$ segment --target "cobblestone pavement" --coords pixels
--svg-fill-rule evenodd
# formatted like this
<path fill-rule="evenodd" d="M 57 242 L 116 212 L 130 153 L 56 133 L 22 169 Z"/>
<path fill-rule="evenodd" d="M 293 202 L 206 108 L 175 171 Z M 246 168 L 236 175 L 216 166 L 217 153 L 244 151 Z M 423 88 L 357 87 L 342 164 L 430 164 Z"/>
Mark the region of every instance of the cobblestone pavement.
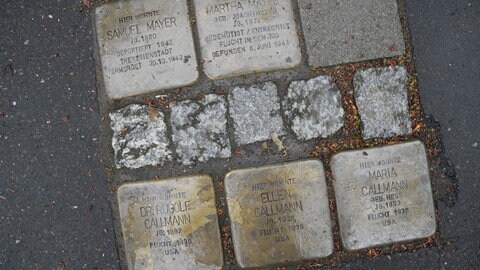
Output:
<path fill-rule="evenodd" d="M 5 63 L 0 85 L 0 174 L 3 180 L 0 191 L 2 237 L 0 269 L 117 269 L 131 262 L 132 246 L 125 248 L 120 226 L 128 230 L 129 222 L 142 222 L 139 226 L 152 227 L 153 222 L 187 223 L 189 213 L 196 218 L 183 229 L 195 240 L 171 238 L 190 251 L 181 255 L 176 263 L 199 264 L 192 269 L 220 264 L 215 254 L 223 253 L 223 263 L 227 269 L 285 263 L 293 270 L 301 265 L 295 260 L 305 259 L 304 268 L 372 269 L 379 268 L 475 269 L 480 253 L 478 201 L 474 199 L 478 176 L 479 97 L 474 80 L 479 77 L 478 50 L 479 5 L 473 1 L 442 2 L 426 1 L 397 1 L 389 1 L 361 0 L 350 6 L 328 1 L 294 1 L 275 1 L 273 9 L 263 0 L 249 7 L 261 13 L 239 10 L 238 4 L 209 6 L 206 1 L 189 1 L 183 6 L 164 4 L 173 16 L 156 21 L 143 17 L 121 16 L 120 24 L 105 13 L 114 14 L 115 9 L 98 10 L 94 33 L 90 9 L 77 1 L 50 3 L 17 1 L 0 6 L 2 17 L 1 61 Z M 380 152 L 377 162 L 399 163 L 424 155 L 428 160 L 436 212 L 427 210 L 432 203 L 426 200 L 417 220 L 426 220 L 427 228 L 411 223 L 404 225 L 388 224 L 398 232 L 409 226 L 403 238 L 391 238 L 358 251 L 346 251 L 357 244 L 346 245 L 344 207 L 333 188 L 334 179 L 343 177 L 330 162 L 333 154 L 359 148 L 357 160 L 364 159 L 359 167 L 371 168 L 370 161 Z M 209 173 L 212 178 L 199 186 L 186 189 L 180 181 L 200 181 L 190 178 L 173 180 L 171 188 L 178 191 L 164 196 L 180 200 L 169 211 L 184 213 L 169 221 L 156 219 L 147 206 L 139 201 L 139 212 L 118 212 L 117 189 L 126 183 Z M 145 21 L 150 32 L 173 36 L 172 40 L 145 35 L 136 38 L 155 40 L 157 58 L 153 61 L 134 60 L 131 52 L 149 52 L 149 45 L 121 46 L 111 40 L 121 39 L 123 22 L 132 24 L 134 20 Z M 300 173 L 286 165 L 247 170 L 246 168 L 314 158 L 321 161 L 326 170 L 311 183 L 298 183 L 296 179 L 321 169 L 310 169 L 308 164 Z M 283 215 L 284 220 L 266 222 L 283 222 L 287 225 L 258 228 L 258 216 L 270 216 L 273 212 L 258 205 L 294 198 L 274 211 L 305 211 L 306 215 Z M 426 155 L 413 149 L 397 157 L 387 156 L 384 150 L 365 149 L 418 139 L 426 145 Z M 410 204 L 406 184 L 400 180 L 380 187 L 398 197 L 390 203 Z M 388 169 L 369 170 L 371 179 L 395 177 L 412 173 L 425 181 L 424 173 L 402 171 L 402 164 Z M 171 257 L 147 257 L 140 237 L 133 238 L 138 263 L 148 264 Z M 265 251 L 265 255 L 249 254 L 249 243 L 240 241 L 253 233 L 260 234 L 252 240 Z M 366 188 L 363 194 L 379 191 L 373 186 L 341 185 L 345 192 Z M 156 10 L 155 0 L 151 5 L 121 6 L 121 10 Z M 253 181 L 261 199 L 257 205 L 256 194 L 235 183 Z M 395 205 L 393 214 L 400 216 L 388 222 L 403 222 L 406 208 Z M 309 247 L 312 242 L 303 240 L 305 227 L 322 246 Z M 270 177 L 285 189 L 266 188 L 262 181 Z M 289 231 L 275 237 L 277 244 L 264 240 L 276 229 Z M 208 239 L 209 257 L 199 253 L 197 243 L 203 243 Z M 121 199 L 157 200 L 144 193 Z M 384 207 L 374 202 L 384 196 L 369 196 L 368 207 Z M 331 238 L 323 223 L 325 215 L 331 217 Z M 376 211 L 364 214 L 367 219 L 383 219 Z M 139 33 L 139 24 L 124 31 L 133 36 Z M 308 195 L 310 190 L 320 190 L 326 188 L 325 195 Z M 437 232 L 431 237 L 428 231 L 435 227 L 430 220 L 437 220 Z M 276 245 L 287 254 L 268 253 Z M 101 37 L 100 49 L 94 47 L 96 33 Z M 429 196 L 417 193 L 415 205 Z M 212 200 L 214 193 L 217 209 L 206 207 Z M 298 245 L 288 245 L 291 238 L 304 249 L 299 253 Z M 426 162 L 419 159 L 414 164 L 426 168 Z M 415 49 L 415 73 L 410 37 Z M 175 234 L 180 232 L 155 230 L 159 233 Z M 157 74 L 158 66 L 169 66 Z M 438 118 L 442 133 L 432 117 Z M 180 33 L 168 28 L 181 27 Z M 352 238 L 365 236 L 354 232 Z M 416 238 L 405 243 L 391 243 Z M 240 15 L 252 18 L 238 20 Z M 128 39 L 133 44 L 142 42 Z"/>

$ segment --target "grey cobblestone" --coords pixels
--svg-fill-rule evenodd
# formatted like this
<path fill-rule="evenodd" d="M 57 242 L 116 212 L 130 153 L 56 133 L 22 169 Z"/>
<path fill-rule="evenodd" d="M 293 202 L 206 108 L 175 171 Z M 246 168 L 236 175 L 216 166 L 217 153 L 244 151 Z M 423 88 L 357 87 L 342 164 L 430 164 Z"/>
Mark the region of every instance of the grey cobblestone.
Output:
<path fill-rule="evenodd" d="M 260 85 L 254 85 L 247 87 L 237 87 L 232 90 L 228 97 L 230 109 L 230 114 L 234 122 L 234 128 L 235 140 L 239 145 L 243 145 L 269 139 L 272 132 L 276 132 L 279 136 L 285 134 L 283 123 L 280 113 L 280 105 L 276 85 L 270 82 Z"/>
<path fill-rule="evenodd" d="M 179 156 L 181 161 L 184 165 L 189 165 L 196 161 L 204 162 L 212 158 L 227 158 L 231 156 L 231 149 L 226 128 L 226 109 L 224 97 L 212 94 L 205 96 L 202 100 L 198 101 L 190 100 L 176 103 L 176 102 L 171 103 L 170 106 L 172 111 L 171 120 L 173 128 L 173 140 L 176 146 L 176 152 Z"/>
<path fill-rule="evenodd" d="M 138 168 L 150 165 L 162 165 L 167 161 L 171 160 L 171 152 L 168 147 L 170 142 L 166 136 L 166 126 L 163 113 L 153 108 L 149 110 L 147 106 L 143 105 L 133 104 L 119 110 L 113 113 L 110 113 L 111 127 L 113 131 L 112 146 L 115 152 L 115 163 L 117 168 L 125 167 L 132 169 Z"/>
<path fill-rule="evenodd" d="M 356 101 L 363 124 L 363 138 L 384 137 L 389 137 L 395 135 L 404 135 L 411 132 L 411 120 L 409 116 L 407 90 L 406 86 L 407 74 L 405 67 L 389 67 L 385 68 L 375 68 L 358 71 L 355 75 L 353 81 L 355 89 L 355 95 Z"/>
<path fill-rule="evenodd" d="M 283 103 L 287 120 L 291 123 L 291 127 L 299 140 L 307 140 L 319 137 L 324 138 L 334 133 L 343 126 L 343 119 L 344 111 L 342 107 L 340 92 L 329 76 L 320 76 L 307 81 L 295 81 L 290 84 L 286 98 Z"/>

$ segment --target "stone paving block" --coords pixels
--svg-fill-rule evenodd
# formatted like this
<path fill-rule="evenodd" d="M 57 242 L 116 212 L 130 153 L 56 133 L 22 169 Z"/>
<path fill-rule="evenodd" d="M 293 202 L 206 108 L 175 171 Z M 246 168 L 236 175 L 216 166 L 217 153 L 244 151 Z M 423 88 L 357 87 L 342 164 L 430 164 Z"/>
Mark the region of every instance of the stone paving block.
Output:
<path fill-rule="evenodd" d="M 286 116 L 291 125 L 291 127 L 299 140 L 307 140 L 319 137 L 324 138 L 334 133 L 342 127 L 344 122 L 343 116 L 344 112 L 340 93 L 337 87 L 332 81 L 331 77 L 327 76 L 320 76 L 307 81 L 295 81 L 290 84 L 286 98 L 283 103 Z"/>
<path fill-rule="evenodd" d="M 171 152 L 169 149 L 169 141 L 166 135 L 166 126 L 163 113 L 153 108 L 149 109 L 144 105 L 133 104 L 110 114 L 111 124 L 111 129 L 113 130 L 112 145 L 115 155 L 114 159 L 117 168 L 123 167 L 133 169 L 148 166 L 162 165 L 167 161 L 171 160 Z"/>
<path fill-rule="evenodd" d="M 212 79 L 216 79 L 244 74 L 291 68 L 301 63 L 301 53 L 291 0 L 262 0 L 216 1 L 194 0 L 201 50 L 205 73 Z"/>
<path fill-rule="evenodd" d="M 334 178 L 335 195 L 342 242 L 345 248 L 349 250 L 354 250 L 422 238 L 431 236 L 436 232 L 436 226 L 435 213 L 430 179 L 424 143 L 413 141 L 396 145 L 350 151 L 337 154 L 332 158 L 331 165 Z"/>
<path fill-rule="evenodd" d="M 405 48 L 396 0 L 340 0 L 336 1 L 328 0 L 299 0 L 299 5 L 304 35 L 306 42 L 308 57 L 308 61 L 311 66 L 328 66 L 379 58 L 395 56 L 404 54 Z"/>
<path fill-rule="evenodd" d="M 285 133 L 283 126 L 283 122 L 280 113 L 280 105 L 276 85 L 270 82 L 260 85 L 254 85 L 247 87 L 237 87 L 232 90 L 228 97 L 229 107 L 229 111 L 234 123 L 234 133 L 237 144 L 242 145 L 264 140 L 271 138 L 271 133 L 276 132 L 279 136 Z"/>
<path fill-rule="evenodd" d="M 375 68 L 358 71 L 355 75 L 353 81 L 355 89 L 355 95 L 356 101 L 363 125 L 363 132 L 362 136 L 365 138 L 382 137 L 389 137 L 395 135 L 405 135 L 411 132 L 411 120 L 409 114 L 407 86 L 406 88 L 407 74 L 405 67 L 389 67 L 387 68 Z"/>
<path fill-rule="evenodd" d="M 119 98 L 189 85 L 195 82 L 198 77 L 198 69 L 186 0 L 144 0 L 140 1 L 117 1 L 97 7 L 95 22 L 100 55 L 106 92 L 110 98 Z"/>
<path fill-rule="evenodd" d="M 176 148 L 176 152 L 184 165 L 189 165 L 196 161 L 204 162 L 212 158 L 227 158 L 231 156 L 231 149 L 226 126 L 227 122 L 226 117 L 226 103 L 223 96 L 210 94 L 205 96 L 202 100 L 198 101 L 191 100 L 180 102 L 174 102 L 170 104 L 171 110 L 171 120 L 173 128 L 173 138 Z"/>
<path fill-rule="evenodd" d="M 295 261 L 322 258 L 330 255 L 333 251 L 333 239 L 329 208 L 323 164 L 317 160 L 306 160 L 269 166 L 232 171 L 225 177 L 225 188 L 229 213 L 232 223 L 232 236 L 235 253 L 238 262 L 241 267 L 258 267 Z"/>
<path fill-rule="evenodd" d="M 190 176 L 157 181 L 151 181 L 123 184 L 117 191 L 121 223 L 128 267 L 136 270 L 145 269 L 168 270 L 175 269 L 196 270 L 221 269 L 223 258 L 212 180 L 209 176 Z"/>

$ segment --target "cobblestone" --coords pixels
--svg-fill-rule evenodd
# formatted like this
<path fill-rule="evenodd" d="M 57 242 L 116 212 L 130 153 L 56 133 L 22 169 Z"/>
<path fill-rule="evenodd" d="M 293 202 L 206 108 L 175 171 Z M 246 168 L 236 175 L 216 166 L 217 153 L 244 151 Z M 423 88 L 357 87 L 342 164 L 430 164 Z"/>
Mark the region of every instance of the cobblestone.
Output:
<path fill-rule="evenodd" d="M 204 162 L 212 158 L 227 158 L 231 156 L 231 149 L 226 128 L 226 109 L 224 97 L 212 94 L 205 96 L 201 101 L 194 101 L 192 100 L 169 104 L 172 110 L 171 120 L 173 127 L 173 138 L 176 148 L 176 152 L 184 165 L 189 165 L 196 161 Z"/>
<path fill-rule="evenodd" d="M 171 160 L 171 152 L 169 149 L 169 141 L 166 135 L 166 126 L 163 113 L 153 108 L 149 111 L 148 106 L 134 104 L 126 107 L 113 113 L 110 113 L 111 125 L 113 131 L 112 144 L 115 154 L 115 163 L 117 168 L 124 167 L 134 169 L 150 165 L 153 166 L 158 165 L 162 165 L 167 161 Z"/>
<path fill-rule="evenodd" d="M 405 135 L 411 132 L 411 120 L 409 116 L 407 90 L 406 86 L 407 76 L 405 67 L 388 67 L 386 68 L 375 68 L 358 71 L 355 75 L 353 81 L 355 89 L 355 95 L 356 101 L 363 124 L 363 138 L 384 137 L 389 137 L 395 135 Z"/>
<path fill-rule="evenodd" d="M 270 82 L 260 85 L 254 85 L 247 87 L 237 87 L 232 90 L 228 97 L 230 112 L 232 118 L 234 122 L 235 134 L 235 139 L 237 144 L 242 145 L 269 139 L 272 132 L 276 132 L 279 136 L 285 134 L 283 123 L 280 112 L 280 105 L 276 85 Z"/>
<path fill-rule="evenodd" d="M 344 111 L 342 107 L 340 92 L 337 87 L 332 81 L 331 77 L 325 76 L 320 76 L 307 81 L 295 81 L 290 84 L 284 104 L 285 114 L 289 122 L 291 122 L 291 127 L 299 140 L 307 140 L 319 137 L 324 138 L 334 133 L 343 126 L 343 119 Z"/>

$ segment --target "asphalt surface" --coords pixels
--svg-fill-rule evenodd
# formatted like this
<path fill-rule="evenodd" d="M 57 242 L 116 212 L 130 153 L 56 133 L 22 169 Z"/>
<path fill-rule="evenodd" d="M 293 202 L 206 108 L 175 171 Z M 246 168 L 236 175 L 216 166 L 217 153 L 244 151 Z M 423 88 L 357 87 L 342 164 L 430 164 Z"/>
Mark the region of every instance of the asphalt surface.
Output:
<path fill-rule="evenodd" d="M 0 269 L 91 269 L 95 267 L 102 269 L 117 269 L 118 266 L 107 186 L 105 170 L 101 163 L 100 146 L 95 140 L 100 134 L 99 125 L 101 118 L 97 110 L 97 101 L 95 92 L 95 69 L 92 55 L 93 49 L 92 29 L 89 12 L 80 10 L 81 1 L 10 1 L 0 0 L 0 61 L 3 70 L 9 58 L 13 59 L 14 76 L 9 68 L 6 75 L 0 77 L 0 106 L 6 113 L 0 120 L 0 231 Z"/>
<path fill-rule="evenodd" d="M 105 169 L 102 164 L 101 147 L 97 139 L 101 133 L 95 85 L 92 26 L 89 12 L 76 0 L 62 1 L 44 0 L 38 1 L 0 0 L 0 240 L 0 269 L 119 269 L 119 264 L 115 246 Z M 360 259 L 339 265 L 337 269 L 478 269 L 480 264 L 480 201 L 478 197 L 480 173 L 480 32 L 480 2 L 476 0 L 407 0 L 407 6 L 424 111 L 438 120 L 441 126 L 445 150 L 456 170 L 460 187 L 458 199 L 452 207 L 439 202 L 441 240 L 435 247 L 378 257 L 374 259 Z M 10 69 L 9 58 L 14 60 Z"/>
<path fill-rule="evenodd" d="M 441 203 L 437 205 L 440 211 L 440 229 L 443 241 L 439 250 L 440 266 L 449 269 L 480 269 L 480 202 L 478 198 L 480 174 L 480 26 L 480 2 L 472 0 L 441 1 L 435 0 L 416 0 L 407 2 L 409 21 L 416 58 L 416 62 L 423 107 L 426 114 L 431 115 L 440 123 L 446 153 L 456 168 L 460 188 L 458 200 L 451 208 Z"/>

